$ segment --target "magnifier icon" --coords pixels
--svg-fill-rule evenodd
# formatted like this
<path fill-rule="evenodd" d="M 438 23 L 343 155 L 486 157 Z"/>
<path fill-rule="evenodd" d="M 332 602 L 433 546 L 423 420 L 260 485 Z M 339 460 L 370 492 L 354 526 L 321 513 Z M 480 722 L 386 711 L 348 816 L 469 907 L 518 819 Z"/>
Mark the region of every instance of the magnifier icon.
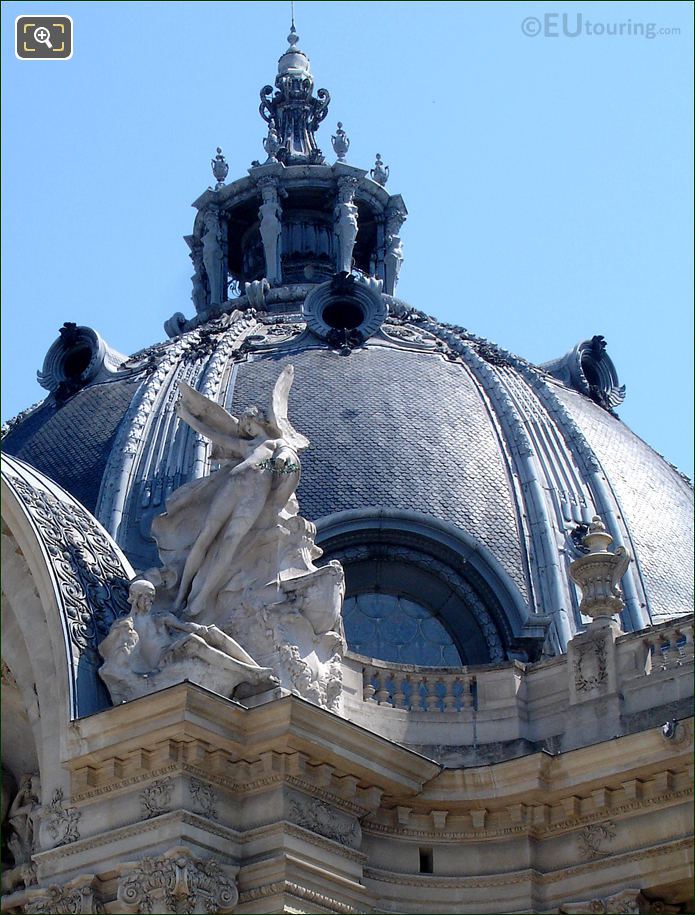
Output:
<path fill-rule="evenodd" d="M 35 29 L 33 34 L 34 40 L 38 43 L 44 43 L 50 50 L 53 47 L 50 39 L 50 32 L 48 28 L 44 26 L 40 26 Z"/>

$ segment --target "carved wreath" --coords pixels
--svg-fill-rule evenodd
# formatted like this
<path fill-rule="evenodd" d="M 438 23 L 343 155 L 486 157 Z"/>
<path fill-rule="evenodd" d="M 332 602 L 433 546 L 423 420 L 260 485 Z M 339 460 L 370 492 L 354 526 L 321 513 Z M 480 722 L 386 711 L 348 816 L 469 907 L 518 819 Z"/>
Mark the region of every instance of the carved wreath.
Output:
<path fill-rule="evenodd" d="M 601 684 L 605 682 L 608 676 L 606 642 L 602 639 L 595 639 L 580 647 L 574 663 L 575 685 L 577 691 L 590 691 L 599 688 Z M 583 672 L 582 665 L 585 657 L 594 652 L 597 662 L 597 674 L 586 677 Z"/>

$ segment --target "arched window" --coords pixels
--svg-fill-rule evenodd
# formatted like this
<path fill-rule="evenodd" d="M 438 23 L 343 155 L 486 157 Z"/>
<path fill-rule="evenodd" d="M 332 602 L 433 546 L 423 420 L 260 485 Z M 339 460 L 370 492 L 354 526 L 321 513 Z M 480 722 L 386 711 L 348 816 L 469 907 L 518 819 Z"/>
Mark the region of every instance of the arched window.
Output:
<path fill-rule="evenodd" d="M 428 666 L 458 666 L 464 663 L 451 635 L 443 623 L 426 606 L 402 596 L 372 591 L 345 598 L 343 614 L 346 637 L 351 649 L 361 654 L 387 661 Z"/>
<path fill-rule="evenodd" d="M 481 575 L 455 551 L 420 534 L 401 529 L 387 530 L 382 526 L 377 529 L 367 527 L 320 538 L 326 559 L 338 559 L 343 565 L 346 577 L 346 592 L 343 615 L 348 648 L 359 654 L 386 661 L 423 666 L 453 666 L 502 662 L 507 659 L 512 635 L 503 610 L 494 592 Z"/>

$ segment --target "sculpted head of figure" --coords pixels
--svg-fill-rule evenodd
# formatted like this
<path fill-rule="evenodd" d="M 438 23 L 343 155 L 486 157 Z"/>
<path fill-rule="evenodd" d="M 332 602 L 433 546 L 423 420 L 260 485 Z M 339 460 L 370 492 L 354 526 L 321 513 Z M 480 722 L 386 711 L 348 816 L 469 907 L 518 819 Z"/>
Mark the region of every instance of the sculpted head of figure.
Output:
<path fill-rule="evenodd" d="M 268 419 L 265 412 L 256 407 L 252 407 L 240 415 L 239 420 L 239 433 L 243 438 L 252 439 L 262 435 L 268 435 Z"/>
<path fill-rule="evenodd" d="M 156 591 L 154 585 L 149 581 L 145 579 L 136 579 L 130 584 L 128 602 L 132 607 L 134 612 L 147 613 L 151 608 L 155 598 Z"/>
<path fill-rule="evenodd" d="M 219 221 L 218 214 L 213 210 L 208 210 L 204 214 L 203 223 L 206 229 L 215 233 L 219 227 Z"/>

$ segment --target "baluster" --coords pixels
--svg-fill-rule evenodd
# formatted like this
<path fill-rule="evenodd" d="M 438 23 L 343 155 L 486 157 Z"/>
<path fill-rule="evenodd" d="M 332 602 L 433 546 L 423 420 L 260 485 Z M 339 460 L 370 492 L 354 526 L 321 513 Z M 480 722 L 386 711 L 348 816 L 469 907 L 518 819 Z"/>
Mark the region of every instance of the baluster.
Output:
<path fill-rule="evenodd" d="M 387 685 L 387 680 L 386 676 L 377 671 L 376 676 L 376 700 L 380 705 L 382 704 L 389 703 L 390 699 L 390 694 Z"/>
<path fill-rule="evenodd" d="M 411 711 L 421 711 L 426 709 L 427 686 L 425 677 L 421 677 L 414 688 L 412 697 L 411 698 Z"/>
<path fill-rule="evenodd" d="M 670 668 L 672 659 L 671 644 L 669 636 L 663 634 L 657 647 L 660 657 L 660 669 L 664 670 Z"/>
<path fill-rule="evenodd" d="M 363 668 L 363 700 L 375 702 L 374 697 L 376 691 L 372 683 L 373 671 L 369 668 Z"/>
<path fill-rule="evenodd" d="M 685 634 L 678 629 L 675 633 L 675 640 L 674 642 L 678 657 L 677 656 L 676 664 L 680 666 L 685 658 L 686 638 Z"/>
<path fill-rule="evenodd" d="M 445 681 L 442 676 L 439 676 L 436 681 L 432 683 L 431 691 L 435 701 L 431 709 L 440 712 L 444 711 L 445 707 L 445 699 L 447 691 L 447 686 Z"/>
<path fill-rule="evenodd" d="M 406 700 L 406 696 L 403 688 L 404 682 L 400 675 L 397 679 L 394 675 L 394 681 L 393 704 L 395 708 L 403 709 L 407 707 Z"/>
<path fill-rule="evenodd" d="M 443 711 L 448 712 L 457 711 L 457 698 L 455 692 L 455 685 L 457 680 L 450 677 L 440 680 L 444 685 L 445 690 L 443 700 Z"/>
<path fill-rule="evenodd" d="M 688 638 L 688 630 L 676 630 L 676 634 L 675 645 L 677 650 L 678 656 L 677 664 L 680 665 L 687 660 L 688 656 L 692 656 L 692 633 L 690 641 Z"/>
<path fill-rule="evenodd" d="M 473 705 L 472 682 L 470 677 L 464 676 L 462 679 L 462 683 L 461 704 L 463 709 L 469 708 Z"/>
<path fill-rule="evenodd" d="M 417 686 L 413 684 L 413 683 L 409 674 L 404 677 L 402 684 L 402 691 L 404 696 L 403 703 L 403 708 L 407 710 L 412 710 L 417 707 L 418 706 L 413 704 L 417 702 Z"/>
<path fill-rule="evenodd" d="M 423 680 L 426 687 L 426 698 L 425 707 L 427 711 L 439 711 L 439 703 L 436 688 L 436 681 L 425 678 Z"/>

